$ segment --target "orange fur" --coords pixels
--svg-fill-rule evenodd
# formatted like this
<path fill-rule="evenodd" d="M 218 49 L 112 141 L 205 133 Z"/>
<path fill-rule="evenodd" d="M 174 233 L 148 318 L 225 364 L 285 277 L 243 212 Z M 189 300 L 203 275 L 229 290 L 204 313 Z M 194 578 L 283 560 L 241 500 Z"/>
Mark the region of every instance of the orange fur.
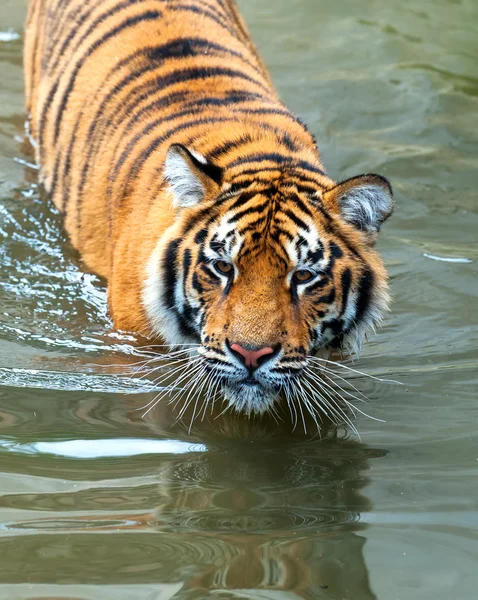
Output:
<path fill-rule="evenodd" d="M 386 273 L 373 245 L 379 226 L 392 210 L 391 188 L 384 179 L 374 175 L 361 176 L 338 185 L 326 175 L 313 136 L 280 101 L 232 0 L 196 0 L 172 2 L 164 0 L 31 0 L 26 33 L 25 60 L 27 103 L 42 181 L 65 220 L 66 231 L 88 267 L 108 280 L 110 309 L 116 326 L 175 343 L 200 340 L 206 361 L 224 350 L 228 340 L 249 347 L 281 347 L 281 358 L 300 362 L 306 353 L 358 339 L 380 319 L 388 301 Z M 237 215 L 235 257 L 225 257 L 234 263 L 235 275 L 229 284 L 213 268 L 218 257 L 204 259 L 205 248 L 224 232 L 231 215 Z M 316 288 L 313 292 L 298 284 L 292 272 L 315 267 Z M 309 256 L 321 257 L 322 275 L 304 253 L 300 267 L 299 254 L 308 246 Z"/>

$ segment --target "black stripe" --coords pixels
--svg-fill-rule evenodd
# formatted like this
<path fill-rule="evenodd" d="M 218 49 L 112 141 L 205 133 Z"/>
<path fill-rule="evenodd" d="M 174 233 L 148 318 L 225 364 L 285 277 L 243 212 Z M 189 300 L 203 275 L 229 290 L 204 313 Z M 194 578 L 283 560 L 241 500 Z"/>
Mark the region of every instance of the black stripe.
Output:
<path fill-rule="evenodd" d="M 291 156 L 283 155 L 276 153 L 255 153 L 237 159 L 227 165 L 229 169 L 235 167 L 245 164 L 256 162 L 258 163 L 268 161 L 277 163 L 278 165 L 287 164 L 289 165 L 293 159 Z"/>
<path fill-rule="evenodd" d="M 242 108 L 239 107 L 234 109 L 235 112 L 245 113 L 249 114 L 268 115 L 266 114 L 272 115 L 283 116 L 289 119 L 304 129 L 304 125 L 291 111 L 286 108 L 269 107 L 249 108 L 246 107 Z"/>
<path fill-rule="evenodd" d="M 205 239 L 206 239 L 209 232 L 210 231 L 206 228 L 201 228 L 196 234 L 194 238 L 194 243 L 199 244 L 200 244 L 204 243 Z"/>
<path fill-rule="evenodd" d="M 81 45 L 90 35 L 98 30 L 99 25 L 103 24 L 106 20 L 134 4 L 144 2 L 144 0 L 127 0 L 118 4 L 111 9 L 103 13 L 98 18 L 94 19 L 85 32 L 80 37 L 71 53 L 72 56 Z M 66 51 L 71 42 L 75 37 L 81 27 L 98 7 L 98 3 L 94 2 L 92 7 L 87 11 L 76 21 L 74 18 L 68 19 L 68 23 L 71 24 L 70 31 L 64 39 L 55 62 L 51 65 L 52 71 L 56 69 L 61 58 L 66 57 Z"/>
<path fill-rule="evenodd" d="M 168 10 L 177 11 L 189 11 L 199 15 L 204 16 L 214 21 L 221 27 L 227 30 L 233 37 L 237 37 L 237 33 L 227 22 L 224 18 L 217 14 L 209 10 L 204 9 L 194 5 L 189 5 L 181 4 L 177 6 L 173 5 L 168 6 Z"/>
<path fill-rule="evenodd" d="M 186 291 L 187 281 L 192 261 L 192 256 L 190 248 L 186 248 L 184 252 L 183 259 L 183 285 L 184 295 L 187 296 Z"/>
<path fill-rule="evenodd" d="M 89 169 L 94 163 L 94 158 L 98 151 L 104 138 L 108 132 L 106 127 L 100 131 L 98 138 L 91 142 L 94 138 L 95 129 L 102 123 L 101 118 L 103 114 L 103 110 L 109 103 L 112 98 L 116 95 L 116 91 L 112 90 L 105 98 L 101 104 L 95 116 L 92 121 L 86 138 L 89 142 L 87 149 L 87 153 L 84 162 L 78 187 L 78 196 L 81 196 L 85 185 Z M 160 103 L 168 106 L 184 98 L 185 92 L 174 92 L 165 96 L 158 101 L 158 109 Z M 124 114 L 128 114 L 127 107 Z M 120 118 L 123 111 L 120 111 L 119 119 Z M 111 123 L 112 127 L 117 119 Z M 139 104 L 141 99 L 137 99 Z M 149 96 L 146 93 L 145 97 Z"/>
<path fill-rule="evenodd" d="M 321 333 L 323 334 L 325 330 L 330 330 L 332 334 L 332 338 L 328 344 L 331 347 L 337 348 L 341 346 L 343 341 L 344 336 L 343 323 L 341 319 L 334 318 L 329 321 L 322 324 L 321 329 Z"/>
<path fill-rule="evenodd" d="M 271 239 L 273 239 L 276 243 L 280 244 L 280 237 L 281 235 L 285 237 L 290 241 L 293 241 L 295 238 L 291 233 L 286 230 L 281 229 L 281 228 L 276 225 L 274 229 L 271 233 Z"/>
<path fill-rule="evenodd" d="M 304 360 L 304 357 L 302 353 L 301 355 L 295 356 L 293 356 L 283 357 L 280 361 L 281 364 L 288 364 L 293 363 Z"/>
<path fill-rule="evenodd" d="M 208 206 L 201 209 L 190 216 L 184 227 L 182 231 L 182 237 L 184 238 L 196 226 L 200 223 L 203 228 L 197 233 L 204 232 L 208 233 L 208 226 L 215 220 L 216 216 L 211 214 L 211 210 L 209 206 Z M 202 223 L 201 222 L 205 217 L 209 217 L 206 222 Z"/>
<path fill-rule="evenodd" d="M 271 172 L 276 172 L 279 170 L 278 167 L 265 167 L 257 166 L 259 167 L 247 169 L 243 171 L 242 171 L 232 180 L 235 181 L 244 176 L 244 177 L 250 175 L 257 175 L 262 173 Z"/>
<path fill-rule="evenodd" d="M 295 171 L 294 170 L 293 166 L 287 168 L 287 180 L 281 182 L 281 187 L 296 188 L 297 192 L 302 192 L 308 195 L 313 194 L 321 190 L 320 184 L 316 179 L 308 177 L 301 172 Z M 281 166 L 269 167 L 264 167 L 260 165 L 254 168 L 245 169 L 234 176 L 231 181 L 236 182 L 240 181 L 244 177 L 246 182 L 252 180 L 248 176 L 257 176 L 263 173 L 282 171 Z M 311 198 L 309 199 L 315 208 L 320 202 L 320 200 L 315 200 Z M 311 185 L 306 185 L 308 181 Z"/>
<path fill-rule="evenodd" d="M 301 159 L 297 161 L 297 166 L 305 170 L 312 171 L 319 174 L 323 176 L 326 176 L 326 172 L 322 169 L 318 167 L 307 161 Z"/>
<path fill-rule="evenodd" d="M 65 154 L 63 173 L 61 178 L 63 191 L 62 198 L 61 211 L 64 216 L 66 216 L 68 201 L 71 197 L 72 190 L 70 188 L 68 179 L 71 168 L 72 155 L 74 146 L 76 142 L 77 134 L 80 124 L 81 118 L 78 118 L 75 124 L 70 140 L 67 152 Z M 58 170 L 59 162 L 55 166 L 55 179 L 58 175 Z M 58 151 L 58 156 L 60 157 L 62 153 Z M 81 222 L 81 215 L 77 221 Z"/>
<path fill-rule="evenodd" d="M 209 244 L 210 249 L 214 252 L 218 254 L 224 253 L 226 244 L 226 240 L 219 240 L 217 234 L 217 232 Z"/>
<path fill-rule="evenodd" d="M 315 193 L 320 190 L 320 185 L 314 181 L 312 185 L 307 185 L 303 182 L 299 183 L 295 182 L 291 182 L 291 185 L 294 185 L 299 193 L 305 194 L 309 196 Z M 312 202 L 315 208 L 317 200 L 310 199 L 311 203 Z"/>
<path fill-rule="evenodd" d="M 240 194 L 240 196 L 234 200 L 232 204 L 228 208 L 229 211 L 238 208 L 242 206 L 262 192 L 258 190 L 254 189 L 255 190 L 246 191 Z"/>
<path fill-rule="evenodd" d="M 77 16 L 86 8 L 87 10 L 91 0 L 87 0 L 79 6 L 74 6 L 70 7 L 70 0 L 66 0 L 66 2 L 60 1 L 55 8 L 51 17 L 54 24 L 53 32 L 51 26 L 48 27 L 48 42 L 47 53 L 45 54 L 43 68 L 49 67 L 49 71 L 53 72 L 57 62 L 51 63 L 52 54 L 56 51 L 57 46 L 66 30 L 66 24 L 68 23 L 77 25 Z M 69 7 L 73 10 L 68 11 Z"/>
<path fill-rule="evenodd" d="M 303 367 L 298 368 L 288 367 L 282 367 L 278 366 L 280 367 L 275 367 L 270 369 L 271 372 L 276 373 L 283 374 L 294 375 L 302 371 Z"/>
<path fill-rule="evenodd" d="M 307 253 L 307 258 L 310 262 L 315 264 L 322 260 L 323 256 L 323 249 L 321 245 L 320 246 L 320 242 L 313 251 L 313 249 L 309 249 Z"/>
<path fill-rule="evenodd" d="M 234 105 L 246 102 L 266 102 L 271 101 L 263 95 L 249 92 L 242 92 L 235 90 L 230 90 L 222 96 L 219 95 L 203 97 L 191 101 L 190 104 L 197 107 L 202 106 L 227 106 Z"/>
<path fill-rule="evenodd" d="M 262 115 L 267 114 L 282 116 L 288 117 L 295 122 L 297 122 L 295 115 L 287 109 L 283 109 L 274 107 L 268 108 L 269 107 L 251 108 L 246 107 L 242 108 L 238 108 L 232 109 L 236 112 L 251 114 L 258 114 Z"/>
<path fill-rule="evenodd" d="M 358 288 L 358 295 L 355 320 L 358 322 L 363 318 L 370 304 L 370 302 L 374 285 L 374 276 L 372 271 L 367 265 L 361 277 Z"/>
<path fill-rule="evenodd" d="M 195 55 L 201 51 L 207 41 L 200 38 L 191 40 L 177 39 L 166 44 L 146 48 L 134 53 L 115 66 L 115 72 L 132 62 L 142 58 L 146 60 L 146 65 L 131 73 L 114 87 L 105 97 L 98 108 L 89 128 L 86 138 L 88 142 L 87 155 L 83 165 L 81 176 L 77 191 L 78 198 L 82 195 L 90 165 L 94 163 L 93 159 L 97 152 L 102 141 L 106 134 L 106 126 L 100 133 L 99 139 L 92 143 L 95 129 L 101 124 L 105 109 L 113 98 L 119 93 L 128 82 L 136 81 L 143 74 L 160 66 L 159 57 L 164 60 Z M 174 92 L 156 100 L 154 104 L 155 109 L 171 106 L 175 100 L 184 100 L 184 92 Z M 76 127 L 65 160 L 65 164 L 69 165 L 72 150 L 76 139 Z M 143 109 L 133 114 L 129 121 L 136 121 L 144 111 Z M 124 99 L 123 102 L 123 110 L 119 114 L 130 114 L 130 111 L 124 112 Z M 191 46 L 197 43 L 199 47 L 196 49 Z M 111 125 L 118 121 L 118 114 Z M 150 96 L 146 93 L 145 97 Z"/>
<path fill-rule="evenodd" d="M 182 239 L 175 239 L 169 243 L 163 256 L 162 267 L 164 275 L 164 282 L 163 301 L 168 308 L 174 312 L 180 331 L 182 335 L 196 338 L 198 334 L 186 319 L 181 317 L 176 306 L 175 299 L 175 288 L 178 280 L 177 265 L 178 252 Z M 190 317 L 187 306 L 185 307 L 185 316 Z"/>
<path fill-rule="evenodd" d="M 264 88 L 263 84 L 239 71 L 232 69 L 220 67 L 203 68 L 199 67 L 192 67 L 194 68 L 179 69 L 160 77 L 155 80 L 155 84 L 160 88 L 179 83 L 200 79 L 206 79 L 211 77 L 222 76 L 244 79 L 257 85 Z M 135 136 L 128 145 L 128 149 L 124 151 L 122 156 L 119 161 L 119 169 L 124 161 L 124 156 L 129 154 L 132 147 L 149 131 L 166 120 L 171 120 L 178 116 L 173 114 L 155 120 L 151 123 L 141 132 Z M 222 120 L 230 120 L 222 118 Z"/>
<path fill-rule="evenodd" d="M 330 304 L 334 302 L 336 297 L 336 293 L 335 288 L 332 288 L 328 294 L 327 295 L 321 296 L 314 301 L 314 303 L 319 304 L 323 303 L 328 304 Z"/>
<path fill-rule="evenodd" d="M 224 4 L 223 0 L 214 0 L 221 8 L 223 12 L 226 14 L 228 19 L 231 15 L 229 8 L 229 6 L 226 7 Z"/>
<path fill-rule="evenodd" d="M 320 212 L 326 221 L 324 225 L 325 229 L 330 233 L 331 233 L 339 239 L 351 254 L 358 258 L 359 260 L 363 261 L 361 255 L 348 241 L 340 230 L 340 227 L 336 220 L 331 217 L 327 212 L 320 202 L 315 205 Z"/>
<path fill-rule="evenodd" d="M 142 14 L 127 18 L 119 25 L 109 31 L 93 43 L 76 63 L 70 76 L 68 84 L 62 96 L 55 121 L 54 134 L 54 144 L 58 139 L 61 123 L 69 97 L 71 94 L 78 74 L 88 57 L 100 47 L 112 38 L 125 29 L 136 25 L 145 21 L 157 20 L 162 14 L 158 11 L 147 11 Z"/>
<path fill-rule="evenodd" d="M 182 239 L 173 239 L 168 245 L 164 254 L 162 264 L 162 269 L 164 273 L 165 283 L 164 281 L 163 301 L 168 309 L 175 309 L 175 288 L 177 281 L 177 259 L 179 247 L 181 243 Z"/>
<path fill-rule="evenodd" d="M 222 155 L 236 149 L 241 146 L 252 142 L 253 140 L 251 134 L 245 134 L 238 138 L 232 139 L 226 142 L 224 142 L 214 147 L 210 150 L 208 150 L 206 154 L 208 158 L 213 160 L 218 158 Z"/>
<path fill-rule="evenodd" d="M 301 247 L 303 246 L 307 246 L 307 242 L 305 238 L 301 235 L 300 234 L 296 237 L 295 246 L 297 254 L 301 256 Z"/>
<path fill-rule="evenodd" d="M 302 200 L 297 194 L 293 194 L 292 196 L 291 194 L 291 199 L 298 208 L 304 213 L 310 217 L 312 217 L 313 213 L 309 207 Z"/>
<path fill-rule="evenodd" d="M 51 89 L 47 100 L 42 109 L 42 114 L 40 120 L 41 127 L 39 136 L 40 146 L 43 139 L 44 127 L 46 124 L 46 115 L 48 112 L 60 83 L 64 75 L 63 71 L 61 71 Z M 113 9 L 102 15 L 103 17 L 114 14 L 123 8 L 128 6 L 127 2 L 124 3 L 113 8 Z M 88 17 L 94 9 L 98 6 L 96 5 L 87 13 Z M 139 2 L 142 0 L 131 0 L 131 3 Z M 52 67 L 52 70 L 56 68 L 58 60 Z M 73 35 L 78 30 L 74 26 L 73 31 Z M 58 59 L 62 57 L 63 53 L 60 53 Z M 89 31 L 92 29 L 90 25 Z M 115 65 L 116 68 L 119 65 Z M 82 37 L 80 44 L 83 39 Z M 75 49 L 79 46 L 77 45 Z"/>
<path fill-rule="evenodd" d="M 280 165 L 287 165 L 293 166 L 325 176 L 325 172 L 316 166 L 309 162 L 290 155 L 284 155 L 274 152 L 272 153 L 257 153 L 237 159 L 228 165 L 230 168 L 245 164 L 252 162 L 259 162 L 266 161 L 275 162 Z"/>
<path fill-rule="evenodd" d="M 287 208 L 288 209 L 282 209 L 280 212 L 290 218 L 296 225 L 308 233 L 310 230 L 309 226 L 299 217 L 291 210 Z"/>
<path fill-rule="evenodd" d="M 256 214 L 260 214 L 266 210 L 267 210 L 268 206 L 267 202 L 262 203 L 264 204 L 258 206 L 256 205 L 246 208 L 237 212 L 232 216 L 228 219 L 228 223 L 234 223 L 238 221 L 247 215 Z"/>
<path fill-rule="evenodd" d="M 148 98 L 163 85 L 169 83 L 160 80 L 150 81 L 134 89 L 132 93 L 128 94 L 122 101 L 122 108 L 116 115 L 110 126 L 113 127 L 115 123 L 119 123 L 124 115 L 129 115 L 134 108 L 140 104 L 143 100 Z M 158 68 L 156 64 L 148 62 L 146 66 L 129 74 L 111 90 L 102 102 L 93 119 L 87 139 L 91 139 L 103 113 L 105 106 L 108 106 L 111 98 L 115 96 L 127 85 L 132 82 L 136 82 L 140 77 L 148 71 Z M 183 90 L 180 92 L 174 92 L 162 98 L 156 100 L 154 104 L 148 106 L 133 114 L 132 120 L 137 120 L 144 111 L 155 108 L 160 109 L 169 99 L 172 103 L 175 99 L 182 100 L 189 90 Z M 84 186 L 89 164 L 92 162 L 91 158 L 97 151 L 98 143 L 90 145 L 87 159 L 84 166 L 79 188 L 80 194 Z M 132 60 L 136 59 L 145 52 L 141 51 L 118 64 L 115 68 L 120 69 Z M 232 94 L 231 101 L 239 101 L 240 92 L 233 91 L 226 94 Z M 229 97 L 222 100 L 217 100 L 219 104 L 229 103 Z M 248 92 L 247 95 L 256 97 L 260 99 L 264 98 L 259 94 L 253 94 Z M 128 101 L 129 96 L 134 96 L 134 101 L 130 104 Z M 186 106 L 194 106 L 197 102 L 186 103 Z M 136 97 L 141 90 L 145 90 L 145 92 Z M 105 134 L 100 137 L 101 141 Z"/>
<path fill-rule="evenodd" d="M 241 235 L 243 235 L 246 233 L 251 231 L 260 225 L 267 222 L 267 216 L 263 216 L 258 218 L 253 221 L 252 221 L 246 226 L 238 230 Z"/>
<path fill-rule="evenodd" d="M 204 289 L 198 278 L 197 272 L 194 272 L 193 275 L 192 282 L 192 286 L 199 295 L 201 295 L 204 293 Z"/>
<path fill-rule="evenodd" d="M 92 119 L 86 139 L 88 142 L 86 149 L 86 156 L 83 161 L 83 165 L 80 180 L 78 187 L 78 195 L 81 196 L 85 185 L 89 169 L 94 163 L 94 159 L 100 149 L 101 145 L 109 130 L 113 128 L 114 124 L 118 119 L 118 114 L 115 120 L 108 122 L 108 126 L 104 125 L 101 118 L 103 115 L 101 110 L 99 110 L 96 117 Z M 169 106 L 177 101 L 181 101 L 184 96 L 184 92 L 175 92 L 162 98 L 158 104 L 158 109 L 160 103 L 165 106 Z M 95 137 L 95 130 L 103 124 L 103 128 L 99 131 L 99 135 Z"/>
<path fill-rule="evenodd" d="M 331 258 L 335 259 L 339 259 L 343 257 L 343 252 L 342 250 L 334 241 L 330 241 L 329 246 L 329 253 Z"/>
<path fill-rule="evenodd" d="M 326 276 L 322 276 L 321 279 L 318 280 L 314 283 L 309 286 L 305 289 L 305 293 L 308 295 L 314 295 L 318 290 L 323 288 L 329 283 L 330 279 Z"/>
<path fill-rule="evenodd" d="M 347 268 L 342 274 L 341 277 L 342 299 L 342 306 L 340 314 L 340 317 L 343 317 L 346 309 L 349 295 L 352 277 L 351 269 Z"/>

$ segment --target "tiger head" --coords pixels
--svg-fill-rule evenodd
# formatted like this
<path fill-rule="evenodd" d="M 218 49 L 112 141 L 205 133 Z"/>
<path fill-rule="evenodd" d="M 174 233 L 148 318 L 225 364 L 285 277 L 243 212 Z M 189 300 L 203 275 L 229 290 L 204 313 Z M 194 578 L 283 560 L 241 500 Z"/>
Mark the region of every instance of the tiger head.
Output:
<path fill-rule="evenodd" d="M 176 215 L 174 223 L 160 240 L 148 265 L 143 301 L 153 331 L 171 345 L 196 343 L 204 367 L 222 387 L 226 400 L 234 409 L 248 413 L 262 413 L 272 408 L 277 399 L 299 384 L 312 355 L 339 349 L 358 349 L 364 336 L 380 322 L 389 304 L 387 274 L 374 245 L 380 226 L 393 210 L 393 195 L 387 179 L 373 174 L 358 176 L 337 184 L 325 176 L 305 177 L 302 164 L 268 166 L 266 176 L 261 175 L 261 165 L 257 165 L 257 172 L 227 172 L 194 151 L 176 143 L 169 150 L 165 163 L 165 176 Z"/>

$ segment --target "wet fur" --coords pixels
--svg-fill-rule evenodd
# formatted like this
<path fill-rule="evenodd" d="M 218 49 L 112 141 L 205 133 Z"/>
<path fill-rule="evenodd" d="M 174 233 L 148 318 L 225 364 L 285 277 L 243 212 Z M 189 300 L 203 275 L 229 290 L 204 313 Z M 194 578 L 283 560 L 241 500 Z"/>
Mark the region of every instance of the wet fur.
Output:
<path fill-rule="evenodd" d="M 108 280 L 109 303 L 115 326 L 174 344 L 200 342 L 204 363 L 223 374 L 225 396 L 240 410 L 260 412 L 271 406 L 283 387 L 303 371 L 310 353 L 348 346 L 358 348 L 366 332 L 380 322 L 388 304 L 387 275 L 374 245 L 380 226 L 393 210 L 393 199 L 388 181 L 376 175 L 359 176 L 337 185 L 325 172 L 314 139 L 305 126 L 281 103 L 232 0 L 192 0 L 188 3 L 159 0 L 33 0 L 30 5 L 25 44 L 26 94 L 41 180 L 63 216 L 67 233 L 88 267 Z M 275 365 L 258 371 L 259 386 L 250 389 L 243 382 L 245 372 L 226 349 L 227 339 L 251 347 L 281 347 Z M 293 271 L 312 267 L 318 274 L 314 285 L 293 288 Z M 234 262 L 234 279 L 227 281 L 213 270 L 214 261 L 224 258 Z"/>

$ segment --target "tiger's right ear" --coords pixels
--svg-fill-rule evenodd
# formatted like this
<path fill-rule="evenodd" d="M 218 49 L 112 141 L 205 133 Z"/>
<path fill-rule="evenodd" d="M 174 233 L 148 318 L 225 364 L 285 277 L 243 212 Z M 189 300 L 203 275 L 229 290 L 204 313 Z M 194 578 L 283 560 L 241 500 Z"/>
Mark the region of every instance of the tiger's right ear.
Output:
<path fill-rule="evenodd" d="M 165 160 L 164 175 L 169 184 L 169 188 L 173 198 L 173 206 L 180 207 L 193 207 L 209 196 L 218 194 L 222 183 L 223 175 L 222 169 L 211 163 L 201 154 L 180 144 L 172 144 L 169 149 Z"/>

